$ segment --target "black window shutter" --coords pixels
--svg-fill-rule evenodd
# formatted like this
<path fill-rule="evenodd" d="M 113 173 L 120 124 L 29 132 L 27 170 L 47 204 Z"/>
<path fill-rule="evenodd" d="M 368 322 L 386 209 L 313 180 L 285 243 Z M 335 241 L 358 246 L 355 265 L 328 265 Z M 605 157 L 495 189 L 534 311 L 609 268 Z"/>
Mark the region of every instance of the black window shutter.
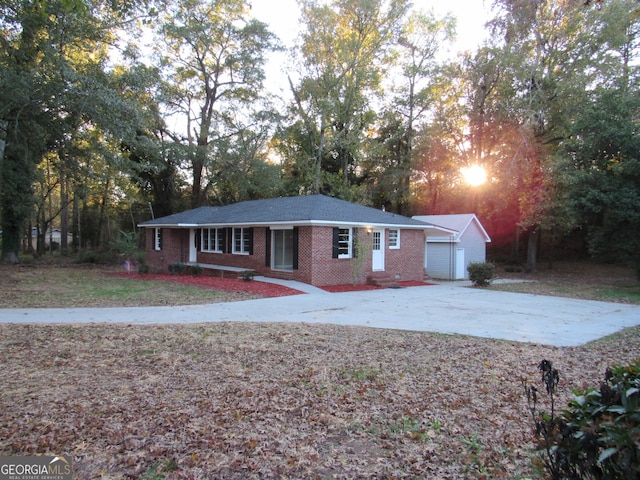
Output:
<path fill-rule="evenodd" d="M 248 245 L 248 253 L 251 255 L 253 255 L 253 228 L 250 228 L 246 229 L 248 233 L 247 235 L 249 244 Z"/>
<path fill-rule="evenodd" d="M 337 228 L 333 228 L 332 247 L 332 258 L 338 258 L 339 254 L 339 229 L 336 227 Z"/>
<path fill-rule="evenodd" d="M 357 258 L 358 254 L 358 233 L 359 229 L 357 228 L 353 228 L 352 231 L 352 256 L 353 258 Z"/>
<path fill-rule="evenodd" d="M 265 229 L 265 266 L 270 268 L 271 264 L 271 230 L 268 226 Z"/>
<path fill-rule="evenodd" d="M 299 268 L 299 228 L 294 226 L 293 231 L 293 269 L 296 270 Z"/>
<path fill-rule="evenodd" d="M 233 243 L 233 229 L 231 228 L 225 228 L 225 236 L 224 234 L 226 244 L 225 245 L 224 253 L 232 253 Z"/>

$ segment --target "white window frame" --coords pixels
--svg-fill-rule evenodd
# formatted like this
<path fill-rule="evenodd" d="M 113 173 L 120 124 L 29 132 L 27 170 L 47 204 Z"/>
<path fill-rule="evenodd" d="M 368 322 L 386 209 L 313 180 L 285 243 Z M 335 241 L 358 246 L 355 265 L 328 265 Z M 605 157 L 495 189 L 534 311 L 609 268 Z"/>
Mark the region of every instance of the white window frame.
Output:
<path fill-rule="evenodd" d="M 232 231 L 232 253 L 240 255 L 250 255 L 249 249 L 250 241 L 247 235 L 248 228 L 242 227 L 234 227 Z M 239 249 L 238 246 L 238 242 L 239 244 Z"/>
<path fill-rule="evenodd" d="M 348 258 L 352 258 L 353 254 L 353 229 L 350 227 L 345 228 L 339 227 L 338 230 L 338 258 L 341 259 Z M 341 250 L 344 250 L 344 247 L 341 248 L 340 246 L 346 244 L 347 253 L 340 253 Z M 346 240 L 341 240 L 342 236 L 344 235 L 343 231 L 347 232 Z"/>
<path fill-rule="evenodd" d="M 394 228 L 390 228 L 389 231 L 388 235 L 389 241 L 389 249 L 400 249 L 400 229 Z"/>
<path fill-rule="evenodd" d="M 221 247 L 224 233 L 223 229 L 219 228 L 203 228 L 201 231 L 201 251 L 209 253 L 222 253 Z M 205 243 L 207 246 L 205 249 Z"/>
<path fill-rule="evenodd" d="M 163 250 L 162 249 L 162 229 L 160 228 L 154 228 L 154 250 L 159 251 Z"/>

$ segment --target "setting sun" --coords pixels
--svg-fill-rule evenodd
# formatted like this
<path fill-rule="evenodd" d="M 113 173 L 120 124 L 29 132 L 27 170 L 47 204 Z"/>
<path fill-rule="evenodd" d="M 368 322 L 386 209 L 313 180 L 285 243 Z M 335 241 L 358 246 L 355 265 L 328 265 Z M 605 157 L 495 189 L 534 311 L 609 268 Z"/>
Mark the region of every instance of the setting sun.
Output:
<path fill-rule="evenodd" d="M 462 168 L 461 172 L 466 183 L 471 186 L 478 186 L 484 184 L 487 180 L 487 174 L 484 168 L 478 165 L 473 165 L 471 166 Z"/>

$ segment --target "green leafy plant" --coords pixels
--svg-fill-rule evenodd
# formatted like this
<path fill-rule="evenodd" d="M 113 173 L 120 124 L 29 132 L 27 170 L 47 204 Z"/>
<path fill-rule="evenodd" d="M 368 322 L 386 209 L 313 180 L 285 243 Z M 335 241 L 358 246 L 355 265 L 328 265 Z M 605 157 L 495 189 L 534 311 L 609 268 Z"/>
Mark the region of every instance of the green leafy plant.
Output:
<path fill-rule="evenodd" d="M 462 438 L 461 441 L 468 449 L 473 455 L 479 455 L 482 451 L 482 444 L 479 439 L 477 434 L 475 434 L 468 438 Z"/>
<path fill-rule="evenodd" d="M 489 285 L 495 274 L 495 267 L 493 263 L 487 262 L 470 262 L 467 268 L 469 273 L 469 277 L 472 282 L 474 286 L 484 287 Z"/>
<path fill-rule="evenodd" d="M 369 252 L 371 251 L 373 239 L 371 233 L 365 233 L 364 229 L 358 230 L 357 241 L 354 242 L 354 255 L 350 260 L 352 283 L 356 285 L 362 282 L 365 268 L 369 259 Z"/>
<path fill-rule="evenodd" d="M 254 279 L 255 272 L 252 270 L 245 270 L 240 273 L 240 278 L 245 281 L 250 281 Z"/>
<path fill-rule="evenodd" d="M 202 266 L 197 264 L 196 265 L 192 265 L 190 268 L 190 273 L 194 276 L 201 276 L 204 270 Z"/>
<path fill-rule="evenodd" d="M 640 359 L 627 366 L 614 366 L 608 369 L 599 389 L 590 388 L 585 391 L 574 391 L 574 397 L 560 414 L 556 416 L 554 397 L 559 380 L 559 374 L 549 361 L 543 360 L 538 367 L 542 373 L 542 379 L 551 402 L 551 412 L 538 411 L 538 397 L 536 388 L 523 382 L 530 412 L 534 421 L 536 437 L 540 440 L 538 448 L 543 452 L 544 468 L 553 480 L 567 479 L 571 480 L 586 479 L 621 479 L 637 478 L 640 471 L 640 450 L 637 445 L 640 440 Z"/>

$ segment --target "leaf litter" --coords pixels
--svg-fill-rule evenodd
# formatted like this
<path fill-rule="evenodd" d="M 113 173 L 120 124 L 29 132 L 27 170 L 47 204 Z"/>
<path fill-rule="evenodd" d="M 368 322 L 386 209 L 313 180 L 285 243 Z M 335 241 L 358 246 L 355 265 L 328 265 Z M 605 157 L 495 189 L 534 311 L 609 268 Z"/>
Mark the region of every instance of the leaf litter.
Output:
<path fill-rule="evenodd" d="M 531 383 L 539 382 L 537 366 L 542 358 L 551 360 L 561 373 L 559 405 L 566 404 L 573 388 L 592 387 L 611 363 L 629 363 L 640 350 L 640 327 L 582 347 L 564 348 L 460 336 L 327 325 L 220 323 L 177 326 L 90 325 L 74 326 L 34 325 L 0 325 L 1 394 L 0 399 L 0 455 L 72 454 L 77 478 L 249 479 L 254 478 L 539 478 L 533 458 L 534 439 L 521 384 L 523 377 Z"/>

